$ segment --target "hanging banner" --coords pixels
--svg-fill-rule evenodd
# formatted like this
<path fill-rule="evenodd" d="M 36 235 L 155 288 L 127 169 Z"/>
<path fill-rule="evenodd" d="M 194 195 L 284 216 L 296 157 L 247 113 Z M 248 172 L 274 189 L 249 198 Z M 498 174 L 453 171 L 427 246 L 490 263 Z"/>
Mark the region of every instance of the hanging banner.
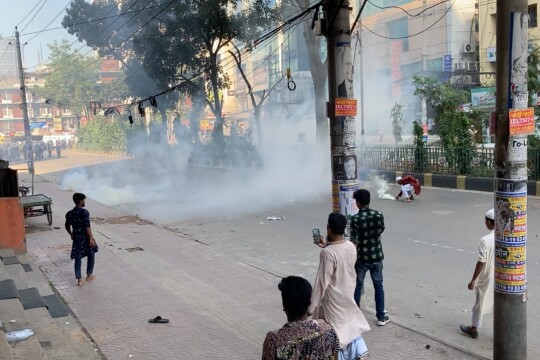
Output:
<path fill-rule="evenodd" d="M 496 185 L 495 202 L 496 208 L 495 231 L 495 292 L 510 294 L 522 293 L 526 291 L 526 250 L 527 228 L 527 180 L 496 179 Z"/>

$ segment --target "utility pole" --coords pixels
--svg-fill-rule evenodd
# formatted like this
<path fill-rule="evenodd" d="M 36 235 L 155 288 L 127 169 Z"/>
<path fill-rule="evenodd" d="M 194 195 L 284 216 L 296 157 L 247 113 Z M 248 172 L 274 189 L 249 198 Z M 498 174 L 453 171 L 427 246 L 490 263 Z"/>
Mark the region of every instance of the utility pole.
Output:
<path fill-rule="evenodd" d="M 351 10 L 349 0 L 328 0 L 326 7 L 326 17 L 327 24 L 326 33 L 327 41 L 329 102 L 327 107 L 330 129 L 330 139 L 332 170 L 332 207 L 334 212 L 339 212 L 346 216 L 351 215 L 357 211 L 356 204 L 352 197 L 354 191 L 358 190 L 358 174 L 356 142 L 356 129 L 355 118 L 357 110 L 357 105 L 353 92 L 353 68 L 351 46 L 351 31 L 349 18 Z"/>
<path fill-rule="evenodd" d="M 364 146 L 365 144 L 365 104 L 364 83 L 364 74 L 363 70 L 364 66 L 364 58 L 363 54 L 364 50 L 363 45 L 364 47 L 362 36 L 362 23 L 359 19 L 359 24 L 358 33 L 360 49 L 360 99 L 361 105 L 360 103 L 361 109 L 361 145 Z"/>
<path fill-rule="evenodd" d="M 527 73 L 528 39 L 528 0 L 497 0 L 497 27 L 496 52 L 497 56 L 496 97 L 496 115 L 497 119 L 495 157 L 495 254 L 494 341 L 493 356 L 494 360 L 523 360 L 527 358 L 527 322 L 526 312 L 527 290 L 526 266 L 527 214 L 527 135 L 534 131 L 534 110 L 528 108 Z"/>
<path fill-rule="evenodd" d="M 31 134 L 28 115 L 28 111 L 26 98 L 26 94 L 25 77 L 21 54 L 21 49 L 19 37 L 19 33 L 16 26 L 15 31 L 15 36 L 16 46 L 20 85 L 21 104 L 23 116 L 25 137 L 25 146 L 24 151 L 26 152 L 27 160 L 28 171 L 32 176 L 32 194 L 35 194 L 34 183 L 34 164 Z"/>
<path fill-rule="evenodd" d="M 426 31 L 424 31 L 422 37 L 423 35 L 423 41 L 422 56 L 421 54 L 422 60 L 422 69 L 424 77 L 427 69 L 427 46 Z M 427 105 L 426 98 L 422 96 L 421 103 L 421 108 L 422 112 L 421 117 L 421 121 L 422 125 L 427 123 Z M 422 17 L 423 25 L 423 29 L 426 29 L 426 11 L 425 13 L 426 5 L 426 0 L 423 0 L 423 11 Z"/>

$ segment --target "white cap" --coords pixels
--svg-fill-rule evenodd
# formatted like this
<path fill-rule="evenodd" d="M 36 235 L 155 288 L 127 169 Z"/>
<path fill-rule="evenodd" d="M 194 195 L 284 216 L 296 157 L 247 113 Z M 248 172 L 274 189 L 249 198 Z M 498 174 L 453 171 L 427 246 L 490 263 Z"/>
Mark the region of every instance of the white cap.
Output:
<path fill-rule="evenodd" d="M 491 220 L 495 220 L 495 213 L 494 209 L 490 209 L 490 210 L 486 212 L 485 217 Z"/>
<path fill-rule="evenodd" d="M 396 177 L 396 182 L 400 181 L 402 178 L 403 177 L 400 176 Z"/>

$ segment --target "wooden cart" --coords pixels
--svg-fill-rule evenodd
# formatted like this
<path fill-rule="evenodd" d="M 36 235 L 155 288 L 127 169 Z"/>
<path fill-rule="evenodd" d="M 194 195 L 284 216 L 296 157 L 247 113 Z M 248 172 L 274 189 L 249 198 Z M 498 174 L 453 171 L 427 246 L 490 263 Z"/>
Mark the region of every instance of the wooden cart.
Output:
<path fill-rule="evenodd" d="M 21 205 L 22 205 L 24 209 L 24 214 L 25 218 L 38 216 L 45 215 L 47 216 L 48 224 L 52 226 L 52 211 L 51 207 L 52 203 L 52 199 L 44 194 L 38 194 L 34 195 L 20 196 Z M 36 209 L 36 207 L 41 207 L 41 209 Z"/>

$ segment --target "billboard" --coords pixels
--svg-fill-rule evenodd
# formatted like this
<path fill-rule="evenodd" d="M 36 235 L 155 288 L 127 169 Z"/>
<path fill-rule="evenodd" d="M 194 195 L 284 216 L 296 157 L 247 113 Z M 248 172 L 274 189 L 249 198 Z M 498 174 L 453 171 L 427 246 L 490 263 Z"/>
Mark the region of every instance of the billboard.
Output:
<path fill-rule="evenodd" d="M 475 88 L 471 89 L 471 101 L 473 109 L 486 110 L 494 110 L 496 105 L 496 87 L 488 87 L 486 88 Z"/>

